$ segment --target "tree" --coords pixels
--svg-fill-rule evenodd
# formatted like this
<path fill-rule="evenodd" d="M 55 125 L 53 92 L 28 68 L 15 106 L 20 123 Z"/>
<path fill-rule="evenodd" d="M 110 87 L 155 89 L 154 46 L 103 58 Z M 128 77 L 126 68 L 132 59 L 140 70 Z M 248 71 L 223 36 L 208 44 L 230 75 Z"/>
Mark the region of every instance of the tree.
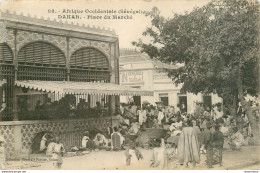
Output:
<path fill-rule="evenodd" d="M 249 120 L 255 139 L 260 139 L 260 134 L 258 125 L 253 114 L 254 111 L 260 108 L 253 108 L 245 100 L 246 93 L 257 97 L 259 91 L 257 86 L 259 82 L 258 73 L 259 68 L 257 61 L 259 54 L 259 42 L 258 38 L 259 30 L 259 3 L 250 3 L 245 0 L 215 0 L 200 8 L 195 8 L 192 12 L 181 15 L 174 14 L 172 18 L 167 19 L 161 16 L 158 8 L 153 8 L 151 12 L 146 15 L 151 18 L 151 27 L 148 27 L 143 33 L 144 36 L 148 36 L 152 38 L 152 42 L 147 44 L 140 40 L 132 44 L 141 48 L 141 51 L 147 53 L 151 58 L 160 60 L 166 63 L 181 63 L 185 65 L 180 68 L 168 71 L 168 75 L 173 78 L 174 82 L 177 84 L 183 83 L 182 90 L 194 93 L 202 92 L 207 93 L 216 93 L 224 99 L 233 113 L 236 114 L 237 98 L 241 102 L 244 109 Z"/>

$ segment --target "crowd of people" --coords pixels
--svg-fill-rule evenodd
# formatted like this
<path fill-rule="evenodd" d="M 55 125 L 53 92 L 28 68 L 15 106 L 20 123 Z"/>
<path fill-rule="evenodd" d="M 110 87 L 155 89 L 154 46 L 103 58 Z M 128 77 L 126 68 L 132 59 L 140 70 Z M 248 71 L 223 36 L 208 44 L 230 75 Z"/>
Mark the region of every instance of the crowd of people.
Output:
<path fill-rule="evenodd" d="M 96 117 L 100 117 L 109 115 L 110 109 L 108 103 L 105 103 L 105 101 L 103 98 L 100 102 L 98 101 L 96 102 L 96 106 L 92 108 L 90 106 L 89 102 L 88 102 L 84 99 L 79 99 L 79 102 L 76 106 L 75 100 L 76 98 L 68 95 L 58 101 L 51 102 L 51 100 L 49 97 L 45 103 L 43 103 L 39 100 L 37 100 L 34 110 L 33 115 L 32 117 L 27 117 L 31 114 L 30 113 L 27 109 L 22 108 L 21 111 L 21 118 L 28 119 L 32 118 L 37 119 L 59 119 L 76 118 L 80 118 L 92 116 Z M 23 116 L 23 115 L 27 115 L 28 116 Z"/>
<path fill-rule="evenodd" d="M 165 147 L 167 146 L 175 149 L 176 156 L 180 164 L 188 167 L 190 164 L 194 166 L 201 162 L 200 157 L 201 154 L 206 154 L 206 163 L 208 168 L 212 168 L 214 164 L 218 164 L 222 167 L 222 151 L 226 149 L 233 150 L 240 150 L 243 145 L 251 145 L 252 134 L 248 119 L 240 104 L 239 105 L 236 118 L 223 112 L 222 105 L 218 104 L 204 108 L 202 103 L 197 103 L 195 112 L 191 114 L 187 113 L 185 106 L 166 106 L 160 105 L 154 106 L 148 103 L 143 104 L 141 108 L 134 103 L 122 104 L 116 111 L 119 122 L 118 126 L 113 127 L 108 127 L 105 132 L 97 131 L 85 131 L 82 136 L 81 146 L 77 150 L 97 151 L 101 149 L 117 151 L 121 150 L 125 150 L 126 163 L 128 166 L 132 157 L 137 161 L 143 157 L 137 146 L 141 146 L 136 139 L 140 132 L 145 129 L 165 129 L 169 133 L 160 139 L 161 147 L 153 150 L 153 165 L 157 165 L 159 157 L 166 160 Z M 44 151 L 48 155 L 52 156 L 55 161 L 54 165 L 59 168 L 62 166 L 62 157 L 65 152 L 65 148 L 58 138 L 47 143 L 50 138 L 54 139 L 51 134 L 45 133 L 41 138 L 39 151 Z M 3 146 L 0 138 L 0 159 L 4 159 L 1 155 Z M 259 112 L 255 111 L 255 118 L 259 123 Z M 167 160 L 162 162 L 167 164 Z"/>
<path fill-rule="evenodd" d="M 186 106 L 181 104 L 176 107 L 172 106 L 162 106 L 160 105 L 154 106 L 150 104 L 142 105 L 142 109 L 138 107 L 133 103 L 129 104 L 123 104 L 121 105 L 117 115 L 120 121 L 120 127 L 123 129 L 129 129 L 128 134 L 137 125 L 138 129 L 147 128 L 163 128 L 168 129 L 170 133 L 167 137 L 166 142 L 170 142 L 174 143 L 178 154 L 178 159 L 181 164 L 185 164 L 187 167 L 190 162 L 194 165 L 199 162 L 200 154 L 206 154 L 207 158 L 207 164 L 208 168 L 212 168 L 212 165 L 218 163 L 221 167 L 222 163 L 222 153 L 223 149 L 232 150 L 240 150 L 241 146 L 246 145 L 250 145 L 252 142 L 252 134 L 249 122 L 240 104 L 239 105 L 236 118 L 230 115 L 226 112 L 224 113 L 221 103 L 216 104 L 211 107 L 206 107 L 206 109 L 202 103 L 197 103 L 195 111 L 191 114 L 187 113 Z M 255 118 L 259 123 L 259 112 L 255 112 Z M 135 130 L 135 134 L 139 131 Z M 187 141 L 191 141 L 191 143 L 187 143 Z M 187 148 L 191 148 L 190 152 Z M 187 145 L 193 145 L 191 146 L 185 146 Z"/>

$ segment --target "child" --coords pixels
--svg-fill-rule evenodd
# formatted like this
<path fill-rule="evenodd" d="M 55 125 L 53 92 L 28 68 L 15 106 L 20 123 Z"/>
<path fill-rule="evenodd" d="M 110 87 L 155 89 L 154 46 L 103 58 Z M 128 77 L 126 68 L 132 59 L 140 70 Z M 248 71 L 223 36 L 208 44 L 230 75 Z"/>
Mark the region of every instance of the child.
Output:
<path fill-rule="evenodd" d="M 1 135 L 0 138 L 0 170 L 4 170 L 5 168 L 5 152 L 4 143 L 5 141 L 3 137 Z"/>
<path fill-rule="evenodd" d="M 62 158 L 63 154 L 65 151 L 63 144 L 61 143 L 59 138 L 56 138 L 56 144 L 54 145 L 53 156 L 54 163 L 53 163 L 55 167 L 60 168 L 61 168 L 62 162 Z"/>
<path fill-rule="evenodd" d="M 57 163 L 57 167 L 60 168 L 61 168 L 62 162 L 63 164 L 63 158 L 62 160 L 64 149 L 62 146 L 60 149 L 60 152 L 58 154 Z"/>

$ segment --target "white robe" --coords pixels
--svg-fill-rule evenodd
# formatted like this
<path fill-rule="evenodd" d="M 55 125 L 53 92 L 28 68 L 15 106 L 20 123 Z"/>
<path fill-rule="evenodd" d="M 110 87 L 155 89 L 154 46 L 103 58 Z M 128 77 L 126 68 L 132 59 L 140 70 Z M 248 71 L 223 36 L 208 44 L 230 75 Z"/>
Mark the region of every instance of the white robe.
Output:
<path fill-rule="evenodd" d="M 45 134 L 42 138 L 40 145 L 40 151 L 43 151 L 46 147 L 46 142 L 47 140 L 46 135 L 48 134 Z"/>
<path fill-rule="evenodd" d="M 138 163 L 138 161 L 137 157 L 135 153 L 135 150 L 131 149 L 129 149 L 129 155 L 131 155 L 131 165 L 134 165 Z"/>
<path fill-rule="evenodd" d="M 85 136 L 82 138 L 82 147 L 85 148 L 86 148 L 86 145 L 89 139 L 89 137 Z"/>

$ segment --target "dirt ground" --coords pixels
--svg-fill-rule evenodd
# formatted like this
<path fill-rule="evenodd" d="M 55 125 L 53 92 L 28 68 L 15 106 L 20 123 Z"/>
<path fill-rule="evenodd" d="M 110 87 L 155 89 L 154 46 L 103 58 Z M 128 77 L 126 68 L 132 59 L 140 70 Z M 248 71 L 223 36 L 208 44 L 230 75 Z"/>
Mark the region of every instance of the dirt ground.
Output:
<path fill-rule="evenodd" d="M 103 150 L 91 152 L 87 154 L 79 156 L 65 157 L 63 158 L 63 162 L 61 170 L 121 170 L 137 170 L 141 169 L 146 170 L 150 169 L 155 170 L 162 169 L 161 167 L 155 168 L 150 167 L 152 156 L 152 149 L 148 149 L 150 150 L 139 148 L 144 157 L 145 158 L 135 165 L 126 166 L 125 151 L 107 151 Z M 260 147 L 244 147 L 239 151 L 223 151 L 223 166 L 219 168 L 219 165 L 214 165 L 213 170 L 230 170 L 237 169 L 260 170 Z M 8 161 L 7 169 L 37 170 L 49 170 L 58 169 L 54 167 L 50 157 L 47 157 L 42 154 L 32 155 L 30 160 Z M 178 162 L 174 157 L 169 163 L 166 169 L 175 170 L 203 170 L 207 169 L 205 162 L 205 154 L 201 154 L 201 163 L 192 168 L 191 164 L 187 169 L 185 166 L 181 166 Z"/>

